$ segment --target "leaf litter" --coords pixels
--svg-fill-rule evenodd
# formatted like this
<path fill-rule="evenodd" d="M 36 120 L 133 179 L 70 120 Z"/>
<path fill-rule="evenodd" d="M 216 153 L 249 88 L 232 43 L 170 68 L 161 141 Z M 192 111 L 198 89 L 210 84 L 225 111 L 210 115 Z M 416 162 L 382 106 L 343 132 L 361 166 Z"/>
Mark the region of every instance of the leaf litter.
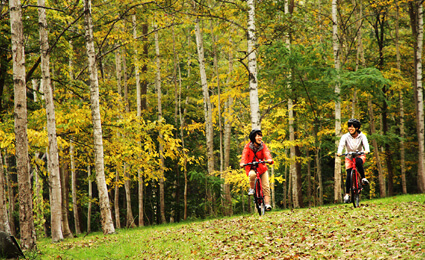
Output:
<path fill-rule="evenodd" d="M 125 258 L 140 259 L 343 259 L 347 258 L 370 259 L 394 259 L 398 258 L 419 259 L 425 259 L 425 195 L 415 195 L 416 201 L 406 201 L 394 199 L 364 201 L 360 208 L 354 208 L 348 204 L 342 204 L 311 208 L 267 212 L 265 216 L 261 217 L 254 213 L 248 215 L 175 225 L 167 228 L 142 228 L 133 232 L 125 237 L 97 238 L 86 239 L 78 244 L 72 241 L 53 245 L 63 250 L 88 250 L 102 246 L 101 244 L 109 243 L 110 252 L 104 252 L 112 259 L 119 259 L 115 243 L 129 243 L 138 235 L 134 251 L 125 253 Z"/>

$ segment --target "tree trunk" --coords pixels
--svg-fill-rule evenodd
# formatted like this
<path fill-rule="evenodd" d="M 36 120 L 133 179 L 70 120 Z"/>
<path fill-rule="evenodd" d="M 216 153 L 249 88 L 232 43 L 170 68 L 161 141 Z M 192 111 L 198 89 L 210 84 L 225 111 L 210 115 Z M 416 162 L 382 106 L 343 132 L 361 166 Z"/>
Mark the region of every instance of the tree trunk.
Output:
<path fill-rule="evenodd" d="M 307 196 L 308 206 L 311 207 L 312 205 L 312 199 L 311 182 L 311 165 L 309 149 L 307 147 L 306 152 L 306 156 L 308 160 L 307 163 Z"/>
<path fill-rule="evenodd" d="M 110 234 L 115 232 L 111 215 L 110 205 L 104 171 L 104 161 L 103 146 L 102 133 L 101 118 L 99 104 L 99 93 L 98 74 L 96 64 L 96 60 L 93 36 L 93 27 L 91 15 L 91 0 L 84 0 L 85 23 L 86 35 L 85 34 L 87 52 L 89 65 L 88 67 L 90 78 L 90 92 L 91 108 L 93 125 L 94 143 L 95 163 L 96 177 L 99 194 L 99 203 L 101 214 L 101 221 L 102 229 L 104 234 Z"/>
<path fill-rule="evenodd" d="M 122 74 L 121 57 L 121 50 L 119 47 L 115 52 L 116 73 L 117 83 L 117 91 L 120 97 L 122 96 Z"/>
<path fill-rule="evenodd" d="M 134 222 L 134 218 L 132 213 L 131 200 L 131 189 L 130 176 L 127 169 L 128 168 L 126 163 L 124 163 L 124 182 L 126 202 L 126 228 L 132 228 L 136 227 L 135 223 Z"/>
<path fill-rule="evenodd" d="M 184 160 L 183 164 L 184 170 L 184 220 L 188 219 L 187 218 L 187 193 L 188 189 L 187 166 L 187 153 L 185 149 L 185 141 L 183 128 L 184 128 L 186 124 L 185 122 L 185 118 L 187 111 L 188 100 L 189 96 L 186 96 L 185 102 L 185 106 L 182 114 L 181 101 L 181 96 L 182 92 L 181 85 L 182 80 L 180 67 L 177 68 L 179 68 L 178 73 L 179 71 L 179 105 L 180 127 L 180 134 L 182 142 L 182 150 L 184 154 Z M 187 73 L 187 77 L 189 78 L 191 74 L 191 68 L 190 64 L 191 64 L 190 54 L 188 54 L 188 60 L 187 69 L 188 67 Z M 187 39 L 187 46 L 190 46 L 191 40 L 190 34 L 188 34 Z M 189 87 L 188 85 L 187 88 Z"/>
<path fill-rule="evenodd" d="M 422 1 L 417 1 L 417 22 L 418 20 L 417 29 L 417 38 L 416 42 L 417 44 L 416 53 L 415 68 L 416 72 L 417 108 L 418 108 L 417 115 L 417 122 L 418 144 L 419 144 L 418 151 L 418 172 L 417 176 L 418 190 L 421 193 L 425 193 L 425 162 L 424 139 L 425 141 L 424 132 L 424 106 L 423 97 L 422 74 L 422 62 L 423 40 L 423 12 Z"/>
<path fill-rule="evenodd" d="M 71 183 L 72 191 L 73 211 L 74 221 L 75 231 L 77 235 L 81 233 L 80 222 L 78 206 L 77 193 L 77 180 L 78 178 L 77 173 L 75 169 L 74 146 L 74 138 L 75 137 L 71 136 L 70 145 L 70 150 L 71 172 L 71 177 L 72 175 Z M 71 82 L 75 81 L 74 80 L 73 67 L 73 47 L 72 40 L 70 40 L 69 43 L 70 48 L 69 61 L 69 77 Z"/>
<path fill-rule="evenodd" d="M 115 220 L 115 224 L 117 229 L 121 228 L 120 220 L 120 216 L 119 197 L 119 171 L 120 170 L 116 169 L 115 183 L 114 192 L 114 206 Z M 117 168 L 119 167 L 117 164 Z"/>
<path fill-rule="evenodd" d="M 283 206 L 285 210 L 287 207 L 288 201 L 287 190 L 288 182 L 289 184 L 288 177 L 288 170 L 289 168 L 287 164 L 285 164 L 284 173 L 283 190 Z M 287 156 L 287 150 L 285 150 L 285 156 Z"/>
<path fill-rule="evenodd" d="M 384 174 L 382 169 L 381 162 L 379 154 L 379 148 L 376 139 L 372 139 L 372 144 L 374 148 L 374 154 L 375 154 L 378 171 L 378 176 L 380 191 L 380 197 L 382 198 L 386 196 L 386 192 Z M 372 135 L 376 133 L 375 121 L 374 116 L 373 106 L 371 98 L 369 96 L 368 103 L 370 121 L 370 125 L 371 133 Z"/>
<path fill-rule="evenodd" d="M 9 214 L 9 223 L 11 235 L 16 236 L 16 234 L 15 221 L 13 216 L 13 212 L 15 212 L 15 201 L 14 186 L 15 186 L 13 182 L 9 177 L 9 170 L 8 172 L 9 167 L 7 157 L 7 153 L 6 149 L 4 155 L 5 175 L 5 179 L 6 183 L 9 206 L 8 208 Z"/>
<path fill-rule="evenodd" d="M 204 114 L 205 120 L 207 152 L 208 168 L 208 174 L 211 175 L 214 171 L 214 166 L 213 133 L 212 110 L 212 105 L 210 101 L 209 90 L 206 73 L 204 59 L 204 49 L 202 36 L 199 23 L 199 17 L 196 18 L 195 28 L 196 42 L 197 46 L 198 58 L 200 72 L 201 82 L 203 92 Z M 206 192 L 207 200 L 210 204 L 212 202 L 211 193 L 208 185 L 206 186 L 207 190 Z"/>
<path fill-rule="evenodd" d="M 220 77 L 219 72 L 218 56 L 217 47 L 217 41 L 218 36 L 214 34 L 214 24 L 212 19 L 210 22 L 211 28 L 211 32 L 213 52 L 213 60 L 214 72 L 216 77 L 217 91 L 217 95 L 218 101 L 217 99 L 218 118 L 219 140 L 219 157 L 220 177 L 223 183 L 221 187 L 222 194 L 221 195 L 221 204 L 223 209 L 225 209 L 226 200 L 225 195 L 225 181 L 223 175 L 224 160 L 223 147 L 223 129 L 222 124 L 221 101 Z"/>
<path fill-rule="evenodd" d="M 88 206 L 87 223 L 87 233 L 90 233 L 91 231 L 91 217 L 92 199 L 92 188 L 91 171 L 91 167 L 89 166 L 87 167 L 88 179 Z"/>
<path fill-rule="evenodd" d="M 340 50 L 338 38 L 338 26 L 337 13 L 338 11 L 337 0 L 332 0 L 332 10 L 333 32 L 333 41 L 334 63 L 335 69 L 337 73 L 337 82 L 335 86 L 335 93 L 337 97 L 335 101 L 335 134 L 336 138 L 335 143 L 337 148 L 339 144 L 339 140 L 341 136 L 341 105 L 339 96 L 340 94 L 340 85 L 339 81 L 340 77 L 339 75 L 340 67 Z M 342 201 L 341 184 L 341 157 L 335 156 L 334 187 L 334 201 L 338 203 Z"/>
<path fill-rule="evenodd" d="M 155 79 L 157 93 L 158 107 L 158 121 L 162 121 L 162 106 L 161 73 L 160 55 L 159 44 L 159 38 L 156 23 L 155 26 L 155 40 L 156 62 L 156 81 Z M 161 223 L 166 223 L 165 210 L 165 199 L 164 176 L 164 172 L 165 164 L 163 154 L 163 145 L 160 141 L 159 147 L 160 159 L 161 164 L 160 167 L 159 185 L 160 193 L 160 211 Z M 158 138 L 162 139 L 163 137 L 161 132 Z"/>
<path fill-rule="evenodd" d="M 177 82 L 177 68 L 179 65 L 177 58 L 176 46 L 175 31 L 175 27 L 173 24 L 172 29 L 172 34 L 173 56 L 173 72 L 174 96 L 174 124 L 177 130 L 179 121 L 178 114 L 178 109 L 179 103 L 178 99 L 179 95 L 179 88 Z M 178 160 L 176 160 L 174 167 L 176 178 L 173 182 L 172 189 L 172 195 L 170 215 L 170 223 L 174 223 L 175 219 L 177 218 L 176 213 L 178 213 L 178 206 L 175 205 L 179 205 L 179 194 L 178 190 L 179 190 L 178 186 L 180 174 Z M 176 131 L 174 136 L 177 140 L 178 137 L 178 131 Z M 174 24 L 174 17 L 173 22 Z"/>
<path fill-rule="evenodd" d="M 142 99 L 140 77 L 140 66 L 138 56 L 137 32 L 137 23 L 136 14 L 132 14 L 133 24 L 133 38 L 135 41 L 134 47 L 135 55 L 134 55 L 136 83 L 136 96 L 137 106 L 136 113 L 138 119 L 142 118 L 141 117 L 142 105 Z M 139 211 L 138 218 L 138 225 L 143 227 L 144 223 L 143 200 L 143 179 L 140 167 L 137 171 L 138 173 L 138 207 Z M 139 143 L 140 147 L 142 145 Z"/>
<path fill-rule="evenodd" d="M 258 92 L 257 69 L 257 59 L 256 55 L 257 51 L 256 40 L 255 12 L 255 0 L 247 0 L 248 11 L 247 34 L 247 39 L 248 63 L 249 77 L 250 99 L 251 117 L 251 121 L 252 129 L 261 129 L 261 121 L 259 105 Z"/>
<path fill-rule="evenodd" d="M 20 220 L 21 246 L 24 250 L 36 250 L 36 236 L 33 218 L 32 196 L 29 169 L 27 123 L 26 81 L 24 41 L 23 30 L 21 0 L 9 0 L 9 5 L 11 32 L 13 67 L 14 97 L 15 147 L 16 167 L 18 176 L 19 194 L 19 216 Z"/>
<path fill-rule="evenodd" d="M 81 232 L 80 225 L 80 221 L 78 209 L 77 194 L 77 173 L 75 169 L 74 148 L 74 142 L 72 137 L 71 136 L 70 145 L 70 151 L 71 171 L 71 178 L 72 198 L 73 212 L 74 222 L 75 232 L 77 235 L 82 233 Z"/>
<path fill-rule="evenodd" d="M 399 99 L 400 131 L 400 166 L 401 170 L 402 188 L 403 194 L 407 194 L 406 174 L 405 157 L 405 145 L 404 140 L 405 136 L 404 119 L 404 101 L 403 92 L 401 89 L 399 92 Z M 395 1 L 396 7 L 396 19 L 395 24 L 396 30 L 395 35 L 396 35 L 395 39 L 396 51 L 396 62 L 398 73 L 402 74 L 401 73 L 400 43 L 399 42 L 400 37 L 399 36 L 399 5 L 398 0 Z"/>
<path fill-rule="evenodd" d="M 229 95 L 228 99 L 225 103 L 225 112 L 226 110 L 224 121 L 225 119 L 224 126 L 224 170 L 227 171 L 229 167 L 230 156 L 231 138 L 231 130 L 233 111 L 233 96 Z M 233 215 L 232 198 L 231 193 L 231 189 L 230 184 L 224 184 L 225 200 L 225 211 L 228 217 L 229 216 Z M 228 78 L 226 84 L 229 89 L 232 87 L 230 87 L 233 71 L 233 53 L 232 48 L 229 48 L 229 54 L 228 58 L 229 62 Z M 233 46 L 233 40 L 231 36 L 229 38 L 230 45 Z M 231 31 L 232 32 L 234 31 L 232 26 Z"/>
<path fill-rule="evenodd" d="M 71 230 L 69 226 L 69 196 L 68 198 L 69 190 L 69 180 L 68 167 L 67 163 L 62 162 L 61 167 L 60 173 L 61 187 L 61 196 L 62 200 L 61 205 L 61 212 L 62 216 L 61 220 L 63 237 L 68 238 L 73 238 L 73 235 Z M 52 188 L 49 189 L 52 190 Z"/>
<path fill-rule="evenodd" d="M 6 199 L 5 180 L 5 173 L 3 164 L 3 160 L 2 155 L 0 150 L 0 231 L 10 234 L 11 232 L 8 219 L 9 219 L 8 215 Z"/>

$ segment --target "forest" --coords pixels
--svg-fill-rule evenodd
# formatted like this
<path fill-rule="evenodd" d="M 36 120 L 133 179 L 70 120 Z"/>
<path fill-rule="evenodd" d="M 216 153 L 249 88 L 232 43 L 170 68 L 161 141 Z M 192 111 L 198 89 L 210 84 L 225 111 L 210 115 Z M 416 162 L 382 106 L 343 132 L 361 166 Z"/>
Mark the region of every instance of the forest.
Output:
<path fill-rule="evenodd" d="M 104 234 L 114 233 L 116 229 L 233 215 L 252 211 L 252 201 L 247 195 L 249 183 L 245 172 L 239 166 L 242 151 L 252 128 L 260 128 L 275 162 L 269 169 L 273 208 L 301 208 L 341 202 L 345 178 L 344 162 L 335 155 L 340 136 L 347 132 L 347 119 L 356 118 L 362 122 L 361 130 L 368 138 L 371 148 L 364 167 L 370 184 L 363 194 L 364 198 L 379 198 L 400 194 L 425 192 L 424 124 L 422 74 L 423 24 L 423 2 L 418 0 L 303 0 L 254 0 L 132 1 L 124 0 L 102 1 L 96 0 L 70 1 L 0 0 L 0 230 L 18 236 L 24 249 L 35 248 L 37 237 L 51 237 L 53 243 L 82 233 L 102 230 Z"/>

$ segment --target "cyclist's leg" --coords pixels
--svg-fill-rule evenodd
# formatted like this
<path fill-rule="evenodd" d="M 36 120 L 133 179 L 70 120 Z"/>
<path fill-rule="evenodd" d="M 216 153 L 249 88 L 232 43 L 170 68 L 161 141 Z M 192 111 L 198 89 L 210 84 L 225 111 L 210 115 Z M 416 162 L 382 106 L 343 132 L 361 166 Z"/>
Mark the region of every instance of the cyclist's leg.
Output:
<path fill-rule="evenodd" d="M 250 170 L 249 174 L 250 186 L 251 189 L 254 189 L 255 180 L 256 178 L 256 174 L 254 170 Z"/>
<path fill-rule="evenodd" d="M 267 171 L 260 176 L 261 178 L 263 192 L 264 196 L 264 200 L 266 205 L 270 205 L 270 189 L 269 180 L 268 171 Z"/>
<path fill-rule="evenodd" d="M 360 174 L 362 179 L 365 178 L 365 174 L 363 166 L 364 160 L 363 158 L 359 157 L 357 157 L 356 160 L 356 168 L 359 173 Z"/>
<path fill-rule="evenodd" d="M 352 168 L 348 168 L 350 169 L 346 169 L 346 186 L 345 184 L 346 188 L 346 194 L 349 194 L 351 185 L 351 172 Z"/>

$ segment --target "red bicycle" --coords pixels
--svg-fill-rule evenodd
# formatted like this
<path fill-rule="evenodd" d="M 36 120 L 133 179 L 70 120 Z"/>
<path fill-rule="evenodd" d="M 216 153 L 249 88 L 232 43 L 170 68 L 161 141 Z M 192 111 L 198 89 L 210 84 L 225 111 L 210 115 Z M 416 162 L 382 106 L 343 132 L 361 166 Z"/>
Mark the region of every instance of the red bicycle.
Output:
<path fill-rule="evenodd" d="M 351 160 L 353 161 L 353 167 L 350 173 L 350 180 L 351 186 L 350 188 L 351 200 L 355 208 L 360 206 L 359 205 L 360 200 L 360 196 L 362 189 L 363 189 L 360 175 L 357 170 L 356 166 L 356 158 L 359 156 L 364 154 L 364 152 L 361 152 L 358 151 L 354 152 L 349 152 L 341 155 L 347 156 L 351 156 Z"/>
<path fill-rule="evenodd" d="M 254 201 L 257 209 L 260 216 L 263 216 L 265 212 L 265 208 L 264 197 L 260 175 L 258 171 L 258 165 L 267 163 L 266 161 L 260 160 L 259 161 L 255 161 L 250 163 L 244 164 L 244 166 L 251 166 L 251 170 L 255 170 L 256 176 L 254 187 Z"/>

